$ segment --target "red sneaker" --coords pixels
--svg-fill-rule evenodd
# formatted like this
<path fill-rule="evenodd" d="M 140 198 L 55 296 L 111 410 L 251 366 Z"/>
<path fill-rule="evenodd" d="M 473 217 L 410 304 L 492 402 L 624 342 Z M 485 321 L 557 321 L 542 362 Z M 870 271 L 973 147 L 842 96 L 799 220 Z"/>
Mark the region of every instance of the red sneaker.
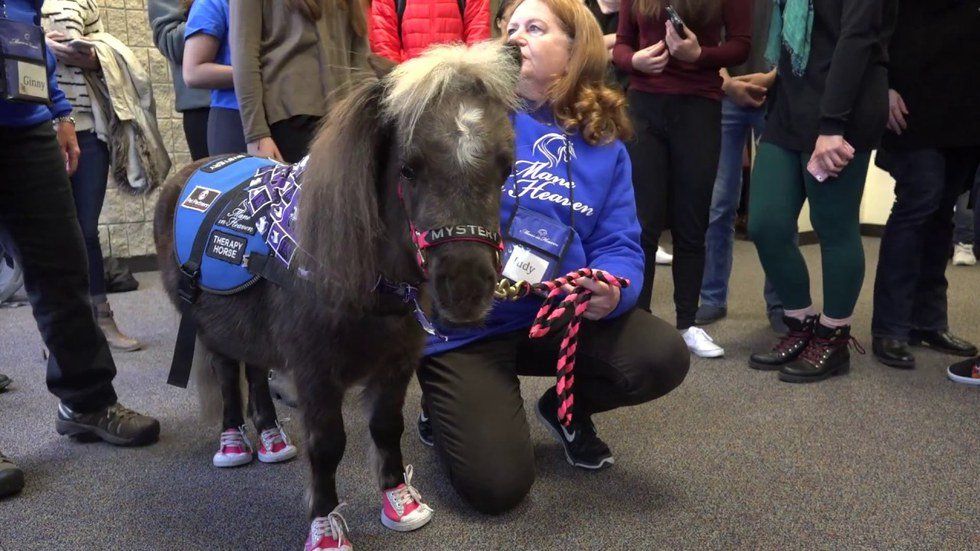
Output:
<path fill-rule="evenodd" d="M 434 512 L 431 508 L 421 501 L 420 493 L 411 484 L 413 473 L 413 468 L 410 464 L 406 469 L 404 476 L 405 482 L 394 488 L 383 491 L 383 508 L 381 514 L 381 521 L 383 525 L 390 529 L 402 532 L 412 531 L 425 525 L 431 520 Z"/>
<path fill-rule="evenodd" d="M 312 522 L 308 538 L 305 544 L 304 551 L 352 551 L 353 548 L 347 536 L 349 530 L 345 521 L 338 511 L 344 505 L 341 504 L 325 517 L 317 517 Z"/>
<path fill-rule="evenodd" d="M 276 427 L 264 430 L 260 436 L 261 445 L 258 452 L 258 456 L 259 460 L 265 463 L 274 463 L 286 461 L 297 456 L 297 448 L 291 444 L 286 434 L 279 423 L 277 422 Z"/>
<path fill-rule="evenodd" d="M 244 425 L 241 427 L 228 429 L 221 433 L 220 440 L 220 450 L 213 455 L 213 465 L 220 468 L 241 466 L 250 463 L 253 458 L 253 449 L 245 433 Z"/>

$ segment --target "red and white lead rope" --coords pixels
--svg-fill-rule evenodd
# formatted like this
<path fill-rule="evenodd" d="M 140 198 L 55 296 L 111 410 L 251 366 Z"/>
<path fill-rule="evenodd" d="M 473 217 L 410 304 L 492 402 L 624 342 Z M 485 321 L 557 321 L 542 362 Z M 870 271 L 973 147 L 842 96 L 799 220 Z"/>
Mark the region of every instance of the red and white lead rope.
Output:
<path fill-rule="evenodd" d="M 569 426 L 572 420 L 574 373 L 578 335 L 582 319 L 592 297 L 592 291 L 580 285 L 576 285 L 572 291 L 559 300 L 563 287 L 580 278 L 587 278 L 623 289 L 631 284 L 628 279 L 612 276 L 603 271 L 584 268 L 569 273 L 562 277 L 532 285 L 523 282 L 519 283 L 519 296 L 525 296 L 532 291 L 547 293 L 547 297 L 538 312 L 529 334 L 530 338 L 543 338 L 556 329 L 567 312 L 571 311 L 571 320 L 564 326 L 557 364 L 557 379 L 556 388 L 559 402 L 558 411 L 559 421 L 565 426 Z"/>

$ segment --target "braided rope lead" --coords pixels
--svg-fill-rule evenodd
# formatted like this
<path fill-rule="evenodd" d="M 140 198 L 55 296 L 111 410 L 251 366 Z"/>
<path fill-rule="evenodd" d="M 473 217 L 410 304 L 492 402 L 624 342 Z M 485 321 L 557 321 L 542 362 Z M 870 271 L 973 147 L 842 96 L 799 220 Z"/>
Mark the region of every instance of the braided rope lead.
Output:
<path fill-rule="evenodd" d="M 531 285 L 525 280 L 512 285 L 506 280 L 501 281 L 497 289 L 497 297 L 506 300 L 515 300 L 527 296 L 532 292 L 546 293 L 547 297 L 538 312 L 529 333 L 530 338 L 541 338 L 547 336 L 558 326 L 567 312 L 571 311 L 571 318 L 568 324 L 564 327 L 557 365 L 557 378 L 556 389 L 559 401 L 558 412 L 559 421 L 566 427 L 571 425 L 574 400 L 572 389 L 574 382 L 574 370 L 580 325 L 592 297 L 592 291 L 580 285 L 576 285 L 573 290 L 559 301 L 559 296 L 562 292 L 562 287 L 580 278 L 587 278 L 613 286 L 622 288 L 629 287 L 629 279 L 614 277 L 602 271 L 584 268 L 569 273 L 559 278 Z"/>

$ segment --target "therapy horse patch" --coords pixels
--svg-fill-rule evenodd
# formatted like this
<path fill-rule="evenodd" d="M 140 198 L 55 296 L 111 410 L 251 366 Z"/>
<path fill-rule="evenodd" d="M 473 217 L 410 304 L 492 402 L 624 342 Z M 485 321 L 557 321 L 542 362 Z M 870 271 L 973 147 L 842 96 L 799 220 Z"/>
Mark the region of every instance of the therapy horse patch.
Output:
<path fill-rule="evenodd" d="M 237 293 L 251 286 L 277 265 L 288 267 L 297 249 L 293 230 L 298 213 L 296 206 L 299 200 L 302 174 L 306 165 L 306 159 L 291 165 L 241 154 L 220 158 L 202 166 L 189 178 L 180 195 L 174 216 L 176 261 L 178 265 L 196 272 L 198 284 L 202 291 L 225 295 Z"/>

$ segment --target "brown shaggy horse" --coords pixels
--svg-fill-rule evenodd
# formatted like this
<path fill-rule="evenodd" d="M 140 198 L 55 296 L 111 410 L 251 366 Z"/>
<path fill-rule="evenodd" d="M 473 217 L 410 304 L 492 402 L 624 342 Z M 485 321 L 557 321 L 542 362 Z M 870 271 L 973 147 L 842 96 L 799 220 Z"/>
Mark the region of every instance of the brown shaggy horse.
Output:
<path fill-rule="evenodd" d="M 515 88 L 520 65 L 514 50 L 496 42 L 471 46 L 443 46 L 393 68 L 380 66 L 335 106 L 311 146 L 300 198 L 297 236 L 300 253 L 288 271 L 300 284 L 281 287 L 267 280 L 231 296 L 202 293 L 190 310 L 217 378 L 224 367 L 244 362 L 251 388 L 253 420 L 269 413 L 272 403 L 262 376 L 272 367 L 292 371 L 304 424 L 311 476 L 309 513 L 316 531 L 339 504 L 334 476 L 346 442 L 341 406 L 348 387 L 364 384 L 380 490 L 400 485 L 405 469 L 399 442 L 404 428 L 402 412 L 407 386 L 419 360 L 424 336 L 409 304 L 374 290 L 379 277 L 420 286 L 423 300 L 442 324 L 480 324 L 490 308 L 500 262 L 498 249 L 476 240 L 457 240 L 419 249 L 409 228 L 438 236 L 443 229 L 466 227 L 499 232 L 500 191 L 513 161 L 513 132 L 508 115 L 516 106 Z M 173 218 L 178 195 L 201 161 L 182 169 L 166 183 L 157 206 L 154 230 L 159 263 L 165 288 L 176 305 L 179 270 L 174 257 Z"/>

